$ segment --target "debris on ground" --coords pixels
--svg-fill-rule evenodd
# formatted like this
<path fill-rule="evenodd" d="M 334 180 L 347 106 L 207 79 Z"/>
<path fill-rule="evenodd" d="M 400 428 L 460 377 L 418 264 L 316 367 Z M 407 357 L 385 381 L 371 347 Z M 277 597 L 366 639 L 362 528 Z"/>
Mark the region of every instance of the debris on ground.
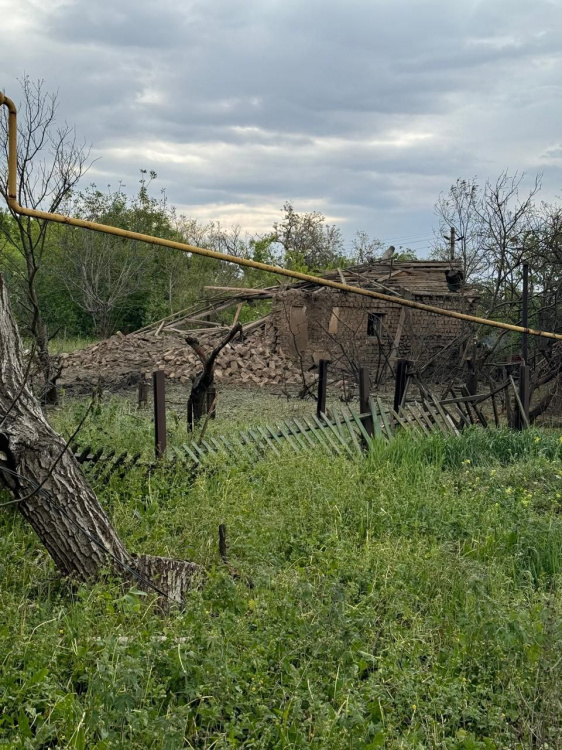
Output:
<path fill-rule="evenodd" d="M 63 369 L 59 382 L 62 387 L 88 388 L 100 382 L 106 387 L 118 388 L 149 379 L 155 370 L 164 370 L 168 379 L 186 383 L 194 378 L 201 369 L 201 363 L 196 354 L 179 333 L 159 334 L 153 331 L 143 332 L 126 335 L 119 333 L 100 343 L 61 357 Z M 215 380 L 218 386 L 222 383 L 263 387 L 268 386 L 303 386 L 303 377 L 309 385 L 317 379 L 317 368 L 304 372 L 276 344 L 274 333 L 263 323 L 258 326 L 254 325 L 242 338 L 238 337 L 225 347 L 218 357 L 215 370 Z M 210 351 L 224 335 L 214 332 L 206 332 L 200 338 L 202 346 Z"/>

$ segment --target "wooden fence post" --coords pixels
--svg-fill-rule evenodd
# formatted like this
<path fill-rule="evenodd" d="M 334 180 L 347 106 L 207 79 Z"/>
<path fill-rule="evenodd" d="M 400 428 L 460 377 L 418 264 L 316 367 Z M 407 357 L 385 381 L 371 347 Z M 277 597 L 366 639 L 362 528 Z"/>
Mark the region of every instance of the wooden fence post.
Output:
<path fill-rule="evenodd" d="M 328 360 L 320 359 L 318 365 L 319 374 L 318 377 L 318 386 L 317 409 L 317 417 L 321 419 L 321 415 L 326 413 L 326 395 L 327 387 L 328 365 Z"/>
<path fill-rule="evenodd" d="M 466 360 L 468 371 L 466 383 L 466 387 L 469 395 L 476 395 L 478 390 L 478 372 L 475 365 L 475 360 L 474 356 L 470 356 Z"/>
<path fill-rule="evenodd" d="M 401 359 L 396 362 L 396 374 L 394 398 L 394 403 L 393 407 L 395 412 L 398 413 L 402 405 L 408 382 L 408 374 L 409 360 Z"/>
<path fill-rule="evenodd" d="M 162 458 L 166 450 L 166 415 L 165 392 L 165 373 L 161 370 L 153 372 L 154 410 L 154 425 L 155 447 L 155 455 L 157 459 Z"/>
<path fill-rule="evenodd" d="M 366 431 L 371 438 L 374 434 L 374 428 L 370 405 L 369 401 L 371 385 L 369 370 L 367 367 L 360 367 L 359 374 L 360 411 L 362 415 L 367 414 L 361 418 Z"/>
<path fill-rule="evenodd" d="M 212 384 L 207 391 L 206 398 L 207 412 L 209 415 L 209 419 L 216 419 L 216 400 L 217 396 L 216 391 L 216 387 Z"/>
<path fill-rule="evenodd" d="M 149 384 L 145 381 L 140 381 L 138 384 L 138 395 L 137 408 L 140 409 L 147 406 L 148 398 Z"/>

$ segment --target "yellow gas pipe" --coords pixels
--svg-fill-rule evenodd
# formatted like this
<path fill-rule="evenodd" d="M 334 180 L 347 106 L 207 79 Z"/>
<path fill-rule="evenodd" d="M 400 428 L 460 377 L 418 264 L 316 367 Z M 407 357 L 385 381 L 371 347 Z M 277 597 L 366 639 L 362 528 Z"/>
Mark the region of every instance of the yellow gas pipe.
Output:
<path fill-rule="evenodd" d="M 399 299 L 391 295 L 351 286 L 346 284 L 275 266 L 206 249 L 191 245 L 67 216 L 23 207 L 17 202 L 17 111 L 14 103 L 0 92 L 0 105 L 7 106 L 9 113 L 8 144 L 8 205 L 14 213 L 35 218 L 83 228 L 91 230 L 196 254 L 239 265 L 347 292 L 426 312 L 521 333 L 558 340 L 562 340 L 562 334 L 536 330 L 498 321 L 491 320 L 455 311 L 443 309 L 411 300 Z"/>

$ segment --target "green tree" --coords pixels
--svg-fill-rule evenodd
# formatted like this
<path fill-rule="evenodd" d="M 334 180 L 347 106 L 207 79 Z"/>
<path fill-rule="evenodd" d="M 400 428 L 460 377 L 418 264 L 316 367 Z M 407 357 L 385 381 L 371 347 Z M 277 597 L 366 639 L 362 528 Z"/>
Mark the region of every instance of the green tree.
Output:
<path fill-rule="evenodd" d="M 68 197 L 88 167 L 89 149 L 77 139 L 75 131 L 70 125 L 57 123 L 58 95 L 45 92 L 43 81 L 32 82 L 26 75 L 21 82 L 23 100 L 18 109 L 18 201 L 21 205 L 56 213 Z M 56 385 L 57 368 L 49 354 L 49 333 L 44 313 L 44 305 L 39 293 L 39 280 L 52 229 L 49 222 L 18 215 L 10 209 L 1 215 L 0 230 L 5 242 L 19 254 L 23 263 L 11 264 L 12 257 L 4 252 L 3 261 L 7 259 L 15 278 L 20 284 L 19 305 L 24 313 L 26 330 L 34 339 L 39 363 L 43 378 L 42 400 L 49 402 L 56 402 Z M 7 174 L 8 128 L 6 109 L 2 108 L 0 116 L 0 149 L 4 153 L 3 166 L 0 172 L 0 193 L 7 202 Z"/>
<path fill-rule="evenodd" d="M 316 271 L 340 265 L 345 260 L 343 239 L 340 229 L 335 225 L 328 225 L 324 216 L 319 212 L 315 211 L 302 214 L 297 213 L 290 202 L 286 202 L 283 207 L 284 215 L 282 222 L 273 222 L 273 233 L 275 240 L 283 247 L 283 262 L 286 268 L 304 271 L 311 270 Z"/>

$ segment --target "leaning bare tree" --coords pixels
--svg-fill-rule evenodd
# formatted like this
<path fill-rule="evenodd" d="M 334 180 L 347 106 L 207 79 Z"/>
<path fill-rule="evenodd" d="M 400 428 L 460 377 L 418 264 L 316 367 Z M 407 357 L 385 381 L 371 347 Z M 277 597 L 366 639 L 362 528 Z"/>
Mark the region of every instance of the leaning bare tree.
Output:
<path fill-rule="evenodd" d="M 18 192 L 17 199 L 20 205 L 55 213 L 88 168 L 89 148 L 78 141 L 74 129 L 67 124 L 57 125 L 58 95 L 45 92 L 43 81 L 33 82 L 26 76 L 21 82 L 23 93 L 23 102 L 19 109 L 18 134 Z M 23 304 L 27 314 L 27 328 L 35 343 L 38 361 L 43 380 L 42 401 L 49 403 L 56 402 L 55 380 L 58 374 L 56 366 L 49 354 L 49 337 L 38 292 L 38 279 L 48 239 L 48 222 L 18 215 L 10 207 L 11 221 L 0 221 L 0 231 L 8 243 L 22 256 L 24 263 L 24 285 Z M 3 107 L 0 116 L 0 148 L 5 155 L 4 165 L 8 163 L 7 114 Z M 0 193 L 7 202 L 7 168 L 0 169 Z"/>
<path fill-rule="evenodd" d="M 209 402 L 209 394 L 213 392 L 214 372 L 217 357 L 227 344 L 238 334 L 242 333 L 242 326 L 238 322 L 208 355 L 204 350 L 200 343 L 195 337 L 189 336 L 185 338 L 186 343 L 193 349 L 201 361 L 203 368 L 196 376 L 193 382 L 188 402 L 188 428 L 192 429 L 196 422 L 200 421 L 213 407 Z"/>
<path fill-rule="evenodd" d="M 51 556 L 60 572 L 77 580 L 86 580 L 109 568 L 129 579 L 136 579 L 137 584 L 146 590 L 156 589 L 163 598 L 179 601 L 190 584 L 198 566 L 191 563 L 144 555 L 135 556 L 127 551 L 64 441 L 50 426 L 44 416 L 38 401 L 29 387 L 23 362 L 21 341 L 11 311 L 5 284 L 0 273 L 0 484 L 8 487 L 19 510 L 33 528 Z"/>

